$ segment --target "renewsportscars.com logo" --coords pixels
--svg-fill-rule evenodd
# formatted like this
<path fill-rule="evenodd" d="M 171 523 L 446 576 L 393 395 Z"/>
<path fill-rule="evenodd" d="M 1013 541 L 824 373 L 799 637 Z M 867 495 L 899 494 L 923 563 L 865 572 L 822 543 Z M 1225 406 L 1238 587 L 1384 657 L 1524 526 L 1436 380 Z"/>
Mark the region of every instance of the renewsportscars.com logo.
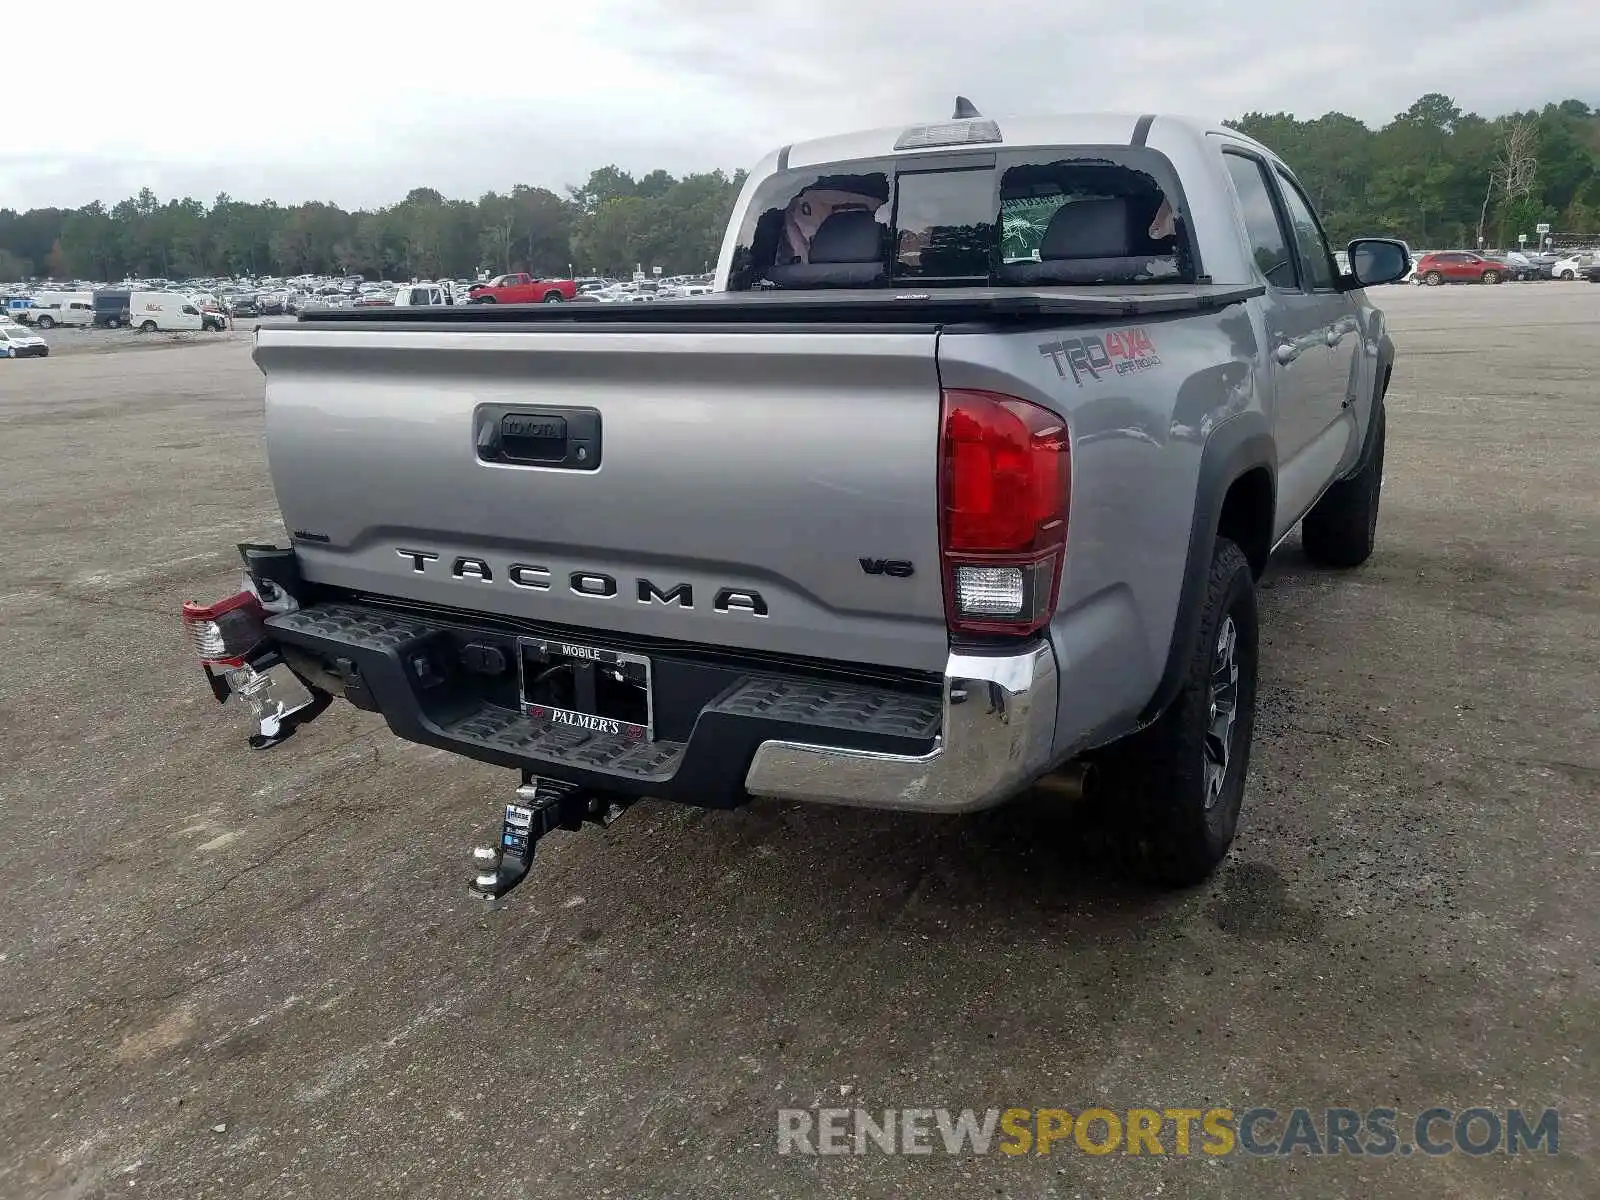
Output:
<path fill-rule="evenodd" d="M 1044 1155 L 1059 1151 L 1092 1155 L 1250 1156 L 1267 1157 L 1346 1155 L 1380 1157 L 1413 1155 L 1559 1153 L 1558 1110 L 1468 1108 L 1459 1111 L 1436 1105 L 1407 1120 L 1392 1108 L 1251 1108 L 1236 1112 L 1228 1108 L 1039 1109 L 855 1108 L 778 1109 L 777 1148 L 782 1155 L 946 1154 L 951 1155 Z"/>

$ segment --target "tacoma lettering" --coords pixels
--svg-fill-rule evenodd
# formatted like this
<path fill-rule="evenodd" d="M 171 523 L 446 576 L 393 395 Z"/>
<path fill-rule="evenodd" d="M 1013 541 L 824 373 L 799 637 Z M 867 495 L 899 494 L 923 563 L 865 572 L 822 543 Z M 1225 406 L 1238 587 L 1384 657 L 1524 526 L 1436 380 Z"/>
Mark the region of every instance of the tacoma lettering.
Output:
<path fill-rule="evenodd" d="M 693 604 L 691 584 L 681 583 L 664 592 L 647 579 L 641 578 L 638 581 L 638 603 L 650 605 L 654 600 L 666 605 L 675 603 L 684 608 L 692 608 Z"/>
<path fill-rule="evenodd" d="M 572 572 L 570 579 L 570 585 L 573 592 L 582 595 L 601 597 L 610 597 L 616 595 L 618 590 L 615 578 L 606 574 L 586 572 Z"/>
<path fill-rule="evenodd" d="M 507 577 L 514 586 L 535 590 L 549 590 L 551 585 L 551 572 L 546 568 L 517 563 L 507 568 Z"/>
<path fill-rule="evenodd" d="M 645 577 L 635 577 L 632 587 L 638 604 L 693 610 L 695 606 L 694 588 L 688 581 L 662 586 Z M 764 617 L 769 615 L 769 606 L 759 591 L 725 586 L 716 591 L 711 610 L 721 613 L 739 613 Z M 565 573 L 572 594 L 595 599 L 612 599 L 622 593 L 617 577 L 600 571 L 579 570 Z M 517 562 L 503 567 L 504 577 L 510 585 L 524 590 L 551 591 L 555 572 L 546 566 Z M 451 559 L 450 574 L 454 579 L 496 582 L 496 569 L 488 560 L 471 556 L 458 556 Z M 863 558 L 859 561 L 867 573 L 903 578 L 913 574 L 912 564 L 904 560 Z M 441 555 L 436 552 L 399 548 L 396 555 L 410 563 L 413 573 L 428 573 L 430 563 L 440 562 Z"/>

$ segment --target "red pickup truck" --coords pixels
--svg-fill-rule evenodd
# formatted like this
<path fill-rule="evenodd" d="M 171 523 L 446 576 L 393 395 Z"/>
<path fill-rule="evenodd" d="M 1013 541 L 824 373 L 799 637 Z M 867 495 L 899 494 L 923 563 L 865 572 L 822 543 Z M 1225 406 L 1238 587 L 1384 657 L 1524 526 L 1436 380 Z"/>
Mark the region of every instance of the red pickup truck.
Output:
<path fill-rule="evenodd" d="M 473 286 L 469 292 L 468 303 L 499 303 L 503 304 L 554 303 L 574 300 L 577 290 L 576 282 L 569 279 L 541 279 L 526 273 L 512 273 L 499 276 L 484 284 Z"/>

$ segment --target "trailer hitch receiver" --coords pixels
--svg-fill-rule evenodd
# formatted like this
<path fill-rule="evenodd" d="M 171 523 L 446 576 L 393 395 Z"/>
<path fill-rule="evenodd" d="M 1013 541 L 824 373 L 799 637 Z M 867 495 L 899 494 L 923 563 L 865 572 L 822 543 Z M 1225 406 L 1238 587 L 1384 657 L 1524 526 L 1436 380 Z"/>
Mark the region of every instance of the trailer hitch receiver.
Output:
<path fill-rule="evenodd" d="M 500 900 L 522 882 L 531 867 L 536 845 L 543 836 L 557 828 L 577 830 L 587 821 L 608 827 L 633 801 L 611 800 L 581 790 L 577 785 L 529 775 L 516 790 L 516 802 L 505 805 L 497 846 L 477 846 L 473 852 L 474 871 L 471 887 L 474 893 L 487 900 Z"/>

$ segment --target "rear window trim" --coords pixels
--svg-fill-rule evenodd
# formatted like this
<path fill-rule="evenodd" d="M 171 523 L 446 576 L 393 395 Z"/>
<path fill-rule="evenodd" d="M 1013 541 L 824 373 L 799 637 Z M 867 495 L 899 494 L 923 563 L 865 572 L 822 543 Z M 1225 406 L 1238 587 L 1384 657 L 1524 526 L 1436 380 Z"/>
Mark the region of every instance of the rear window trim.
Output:
<path fill-rule="evenodd" d="M 1196 285 L 1213 283 L 1206 271 L 1180 173 L 1165 153 L 1152 147 L 1115 143 L 999 147 L 993 150 L 902 153 L 813 163 L 772 172 L 754 187 L 751 206 L 740 215 L 741 223 L 734 261 L 737 266 L 739 251 L 747 252 L 762 211 L 755 210 L 755 198 L 784 176 L 794 176 L 798 188 L 800 177 L 887 173 L 892 207 L 888 231 L 895 234 L 894 215 L 898 205 L 898 175 L 991 168 L 996 222 L 1000 220 L 1000 193 L 1005 173 L 1014 166 L 1047 164 L 1066 158 L 1097 160 L 1142 171 L 1146 165 L 1158 168 L 1153 177 L 1181 218 L 1181 235 Z M 886 255 L 883 264 L 887 279 L 876 287 L 892 289 L 916 282 L 933 286 L 951 286 L 940 279 L 897 279 L 892 273 L 893 261 Z M 1008 289 L 1018 286 L 997 281 L 992 271 L 985 285 Z M 754 287 L 732 288 L 734 274 L 730 273 L 729 290 L 762 291 Z"/>

